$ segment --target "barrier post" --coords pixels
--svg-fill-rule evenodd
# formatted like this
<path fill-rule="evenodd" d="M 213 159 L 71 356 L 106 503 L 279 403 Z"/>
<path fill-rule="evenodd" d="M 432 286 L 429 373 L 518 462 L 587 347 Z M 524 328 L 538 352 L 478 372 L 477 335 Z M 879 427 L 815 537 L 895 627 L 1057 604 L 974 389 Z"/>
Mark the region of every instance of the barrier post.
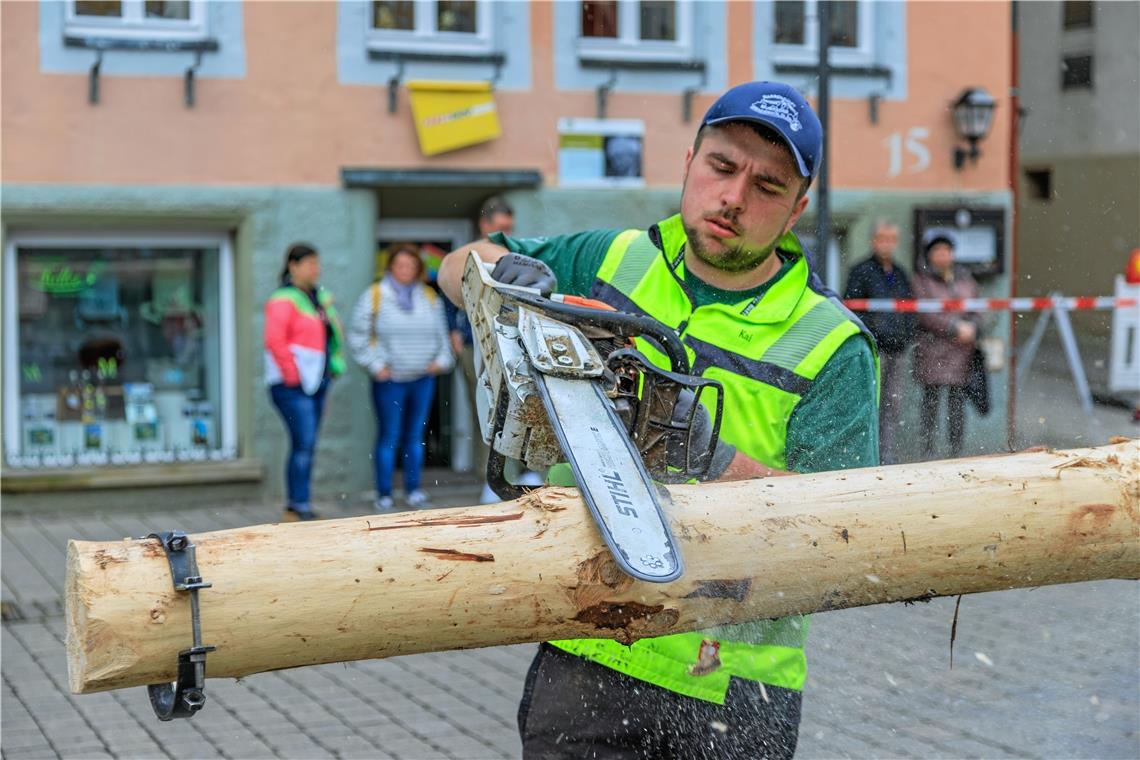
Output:
<path fill-rule="evenodd" d="M 1015 385 L 1020 388 L 1023 384 L 1029 368 L 1032 364 L 1041 341 L 1047 328 L 1052 315 L 1052 309 L 1046 309 L 1039 314 L 1029 338 L 1020 350 L 1015 349 L 1010 353 L 1016 357 L 1016 372 Z"/>
<path fill-rule="evenodd" d="M 1114 309 L 1112 322 L 1110 356 L 1109 389 L 1110 393 L 1140 393 L 1140 307 Z M 1130 283 L 1126 277 L 1118 275 L 1115 281 L 1115 297 L 1119 299 L 1140 297 L 1140 283 Z"/>
<path fill-rule="evenodd" d="M 1103 431 L 1095 415 L 1093 399 L 1069 315 L 1072 310 L 1113 310 L 1113 330 L 1109 384 L 1111 390 L 1140 391 L 1140 261 L 1140 248 L 1133 255 L 1138 263 L 1129 265 L 1135 272 L 1134 282 L 1125 282 L 1126 278 L 1118 278 L 1115 296 L 1076 297 L 1067 298 L 1056 292 L 1044 297 L 937 299 L 847 299 L 844 304 L 855 312 L 922 312 L 926 313 L 1009 310 L 1015 312 L 1041 311 L 1025 345 L 1020 348 L 1011 347 L 1010 383 L 1011 397 L 1023 386 L 1051 320 L 1055 320 L 1071 376 L 1087 421 L 1087 430 L 1095 443 L 1101 443 Z M 1006 409 L 1010 415 L 1015 415 L 1015 405 L 1011 403 Z M 1140 406 L 1135 412 L 1140 419 Z M 1007 434 L 1014 428 L 1007 425 Z"/>
<path fill-rule="evenodd" d="M 1016 385 L 1021 386 L 1035 356 L 1051 317 L 1055 320 L 1062 345 L 1077 392 L 1079 402 L 1086 416 L 1087 430 L 1092 439 L 1089 443 L 1096 444 L 1103 443 L 1103 433 L 1094 412 L 1093 400 L 1069 316 L 1062 294 L 1054 292 L 1049 295 L 1053 302 L 1049 309 L 1043 310 L 1033 331 L 1018 359 Z"/>

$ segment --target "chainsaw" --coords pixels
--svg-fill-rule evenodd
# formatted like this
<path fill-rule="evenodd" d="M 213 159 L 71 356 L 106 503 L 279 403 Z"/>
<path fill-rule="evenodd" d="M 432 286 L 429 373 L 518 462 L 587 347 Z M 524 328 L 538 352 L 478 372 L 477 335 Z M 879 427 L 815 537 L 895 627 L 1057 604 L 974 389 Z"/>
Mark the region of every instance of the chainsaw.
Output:
<path fill-rule="evenodd" d="M 531 490 L 507 481 L 505 464 L 514 459 L 527 469 L 539 470 L 568 461 L 587 505 L 617 564 L 629 575 L 647 582 L 675 581 L 683 572 L 682 559 L 661 507 L 669 495 L 658 483 L 680 483 L 705 478 L 719 437 L 724 393 L 719 382 L 690 374 L 690 361 L 678 335 L 669 327 L 649 317 L 619 312 L 603 302 L 562 294 L 544 295 L 535 289 L 496 282 L 490 275 L 491 268 L 472 251 L 466 259 L 462 283 L 463 297 L 478 350 L 476 402 L 482 437 L 489 447 L 487 482 L 500 498 L 515 499 Z M 701 411 L 700 398 L 711 392 L 711 440 L 694 442 L 694 422 Z M 642 338 L 668 359 L 670 370 L 660 369 L 635 347 L 634 338 Z M 687 404 L 678 415 L 678 399 L 688 393 Z"/>

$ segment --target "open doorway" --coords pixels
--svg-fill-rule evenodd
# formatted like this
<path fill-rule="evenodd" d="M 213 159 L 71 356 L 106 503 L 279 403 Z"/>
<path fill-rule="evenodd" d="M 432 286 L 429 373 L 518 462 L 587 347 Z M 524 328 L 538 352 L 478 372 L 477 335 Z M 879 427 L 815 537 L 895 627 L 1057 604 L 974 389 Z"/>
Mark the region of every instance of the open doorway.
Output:
<path fill-rule="evenodd" d="M 425 465 L 429 467 L 444 467 L 459 471 L 469 470 L 472 466 L 470 411 L 462 373 L 453 372 L 440 378 L 428 425 L 426 440 Z M 394 245 L 411 243 L 417 247 L 426 266 L 429 284 L 436 288 L 435 280 L 443 255 L 473 239 L 473 225 L 469 219 L 435 219 L 395 218 L 379 220 L 376 229 L 376 255 L 374 277 L 379 279 L 385 271 L 388 254 Z"/>

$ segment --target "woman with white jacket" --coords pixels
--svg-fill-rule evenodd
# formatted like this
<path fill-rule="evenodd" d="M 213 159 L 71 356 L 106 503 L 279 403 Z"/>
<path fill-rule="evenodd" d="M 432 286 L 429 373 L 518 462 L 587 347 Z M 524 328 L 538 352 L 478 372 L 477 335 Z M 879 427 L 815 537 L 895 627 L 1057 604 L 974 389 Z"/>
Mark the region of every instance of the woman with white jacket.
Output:
<path fill-rule="evenodd" d="M 375 449 L 376 510 L 381 511 L 393 508 L 393 476 L 397 454 L 401 449 L 407 505 L 417 509 L 428 504 L 429 496 L 421 487 L 425 429 L 435 392 L 437 376 L 450 370 L 454 363 L 442 300 L 424 281 L 424 264 L 413 246 L 396 248 L 389 258 L 385 276 L 362 294 L 354 308 L 348 339 L 354 360 L 367 371 L 372 381 L 372 395 L 378 430 Z"/>

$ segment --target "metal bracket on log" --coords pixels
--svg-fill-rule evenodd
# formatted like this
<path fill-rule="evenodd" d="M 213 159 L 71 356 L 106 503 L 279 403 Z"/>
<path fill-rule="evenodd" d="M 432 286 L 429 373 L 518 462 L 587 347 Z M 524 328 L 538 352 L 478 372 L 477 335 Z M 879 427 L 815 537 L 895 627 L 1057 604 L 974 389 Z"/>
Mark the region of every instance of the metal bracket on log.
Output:
<path fill-rule="evenodd" d="M 217 647 L 202 645 L 198 590 L 213 585 L 203 581 L 198 571 L 195 546 L 182 531 L 166 531 L 150 534 L 146 538 L 158 538 L 168 558 L 174 590 L 190 593 L 193 647 L 179 652 L 176 681 L 172 683 L 152 684 L 147 687 L 150 700 L 156 715 L 162 721 L 191 717 L 205 705 L 205 655 Z"/>

